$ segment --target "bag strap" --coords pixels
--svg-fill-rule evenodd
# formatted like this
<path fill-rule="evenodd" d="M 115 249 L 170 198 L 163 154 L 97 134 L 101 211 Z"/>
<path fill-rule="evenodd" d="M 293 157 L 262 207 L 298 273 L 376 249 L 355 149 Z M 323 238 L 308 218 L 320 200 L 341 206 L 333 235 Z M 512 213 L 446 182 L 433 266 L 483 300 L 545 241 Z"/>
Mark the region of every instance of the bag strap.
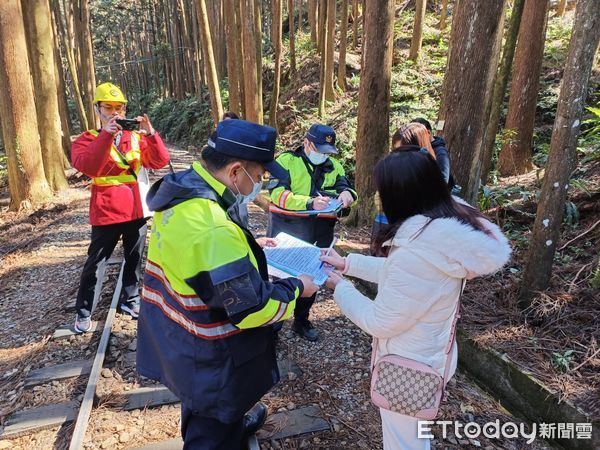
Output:
<path fill-rule="evenodd" d="M 465 287 L 466 279 L 462 279 L 461 289 L 460 290 L 451 328 L 449 339 L 445 352 L 447 354 L 444 371 L 443 380 L 443 389 L 448 381 L 448 375 L 452 354 L 453 345 L 455 341 L 456 330 L 457 322 L 460 316 L 460 305 L 461 297 Z M 371 372 L 374 370 L 377 352 L 378 352 L 378 345 L 379 339 L 373 335 L 371 366 Z"/>
<path fill-rule="evenodd" d="M 456 339 L 456 331 L 458 319 L 460 318 L 460 306 L 462 294 L 464 290 L 466 279 L 463 279 L 457 303 L 455 315 L 454 316 L 450 334 L 450 337 L 448 345 L 445 351 L 447 354 L 443 378 L 443 389 L 445 389 L 446 384 L 448 380 L 448 376 L 451 359 L 453 353 L 454 343 Z"/>
<path fill-rule="evenodd" d="M 123 164 L 128 166 L 128 172 L 134 177 L 136 181 L 138 180 L 138 176 L 133 168 L 129 163 L 121 152 L 120 149 L 121 140 L 120 140 L 119 141 L 119 145 L 115 145 L 116 150 L 117 149 L 116 153 L 117 153 L 120 159 Z M 123 136 L 121 134 L 121 139 L 122 139 Z M 114 146 L 114 141 L 113 144 Z"/>

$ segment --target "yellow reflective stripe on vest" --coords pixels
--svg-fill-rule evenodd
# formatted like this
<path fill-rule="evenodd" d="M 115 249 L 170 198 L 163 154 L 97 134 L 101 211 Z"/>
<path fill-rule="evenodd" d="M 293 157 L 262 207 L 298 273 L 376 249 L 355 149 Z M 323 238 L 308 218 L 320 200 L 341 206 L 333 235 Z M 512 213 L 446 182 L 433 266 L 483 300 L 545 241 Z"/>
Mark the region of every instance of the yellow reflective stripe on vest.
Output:
<path fill-rule="evenodd" d="M 141 167 L 140 158 L 141 154 L 139 145 L 140 141 L 140 137 L 138 133 L 132 131 L 131 136 L 131 149 L 126 155 L 121 154 L 113 143 L 111 147 L 110 155 L 113 162 L 124 171 L 123 174 L 100 177 L 92 177 L 92 183 L 96 185 L 110 185 L 129 184 L 137 182 L 137 175 L 139 172 Z M 97 130 L 88 130 L 89 133 L 96 137 L 100 134 Z M 135 170 L 136 176 L 135 176 L 128 171 L 132 168 Z M 127 161 L 128 165 L 123 162 L 123 157 Z"/>

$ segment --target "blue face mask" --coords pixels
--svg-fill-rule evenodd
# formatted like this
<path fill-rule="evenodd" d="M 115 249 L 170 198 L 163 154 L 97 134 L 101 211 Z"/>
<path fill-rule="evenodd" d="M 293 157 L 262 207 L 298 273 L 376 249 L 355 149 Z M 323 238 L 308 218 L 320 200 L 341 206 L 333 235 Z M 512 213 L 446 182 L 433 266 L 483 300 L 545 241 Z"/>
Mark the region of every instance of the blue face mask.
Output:
<path fill-rule="evenodd" d="M 322 164 L 327 160 L 328 156 L 329 155 L 325 154 L 312 150 L 308 156 L 308 158 L 313 165 L 318 165 Z"/>
<path fill-rule="evenodd" d="M 243 204 L 252 202 L 257 196 L 260 192 L 262 188 L 262 182 L 254 182 L 253 178 L 249 175 L 245 168 L 242 165 L 242 168 L 247 176 L 253 183 L 253 190 L 247 195 L 241 194 L 236 184 L 236 188 L 238 191 L 237 198 L 238 202 Z"/>

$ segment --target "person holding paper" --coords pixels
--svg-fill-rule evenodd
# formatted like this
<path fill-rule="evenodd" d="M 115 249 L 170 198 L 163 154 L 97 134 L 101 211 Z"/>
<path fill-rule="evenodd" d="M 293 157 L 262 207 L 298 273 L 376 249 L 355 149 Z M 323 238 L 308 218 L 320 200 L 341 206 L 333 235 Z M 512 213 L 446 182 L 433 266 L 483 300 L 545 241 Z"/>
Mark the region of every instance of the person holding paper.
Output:
<path fill-rule="evenodd" d="M 447 381 L 456 370 L 457 349 L 453 330 L 458 311 L 463 281 L 498 271 L 510 259 L 511 247 L 500 229 L 474 208 L 451 195 L 434 158 L 417 149 L 392 153 L 376 164 L 374 172 L 374 180 L 389 224 L 383 227 L 375 239 L 374 256 L 351 254 L 344 259 L 334 251 L 320 258 L 344 274 L 378 284 L 377 294 L 373 301 L 360 292 L 337 271 L 331 271 L 326 285 L 334 290 L 334 299 L 344 314 L 355 324 L 374 338 L 374 365 L 385 355 L 397 355 L 429 366 Z M 418 437 L 418 418 L 382 408 L 383 446 L 384 450 L 429 450 L 430 440 Z"/>
<path fill-rule="evenodd" d="M 288 177 L 280 179 L 278 184 L 271 190 L 271 201 L 269 212 L 268 236 L 274 237 L 280 232 L 285 232 L 302 240 L 321 247 L 328 247 L 332 242 L 338 217 L 336 212 L 313 214 L 301 214 L 307 210 L 327 210 L 332 199 L 337 199 L 346 211 L 357 200 L 357 195 L 346 176 L 342 165 L 330 156 L 338 153 L 336 146 L 336 135 L 332 127 L 320 124 L 313 124 L 308 131 L 301 146 L 292 151 L 285 152 L 277 158 L 277 162 L 287 171 Z M 300 336 L 310 341 L 316 341 L 319 335 L 309 320 L 310 309 L 316 297 L 299 299 L 294 315 L 295 319 L 292 328 Z"/>
<path fill-rule="evenodd" d="M 153 185 L 148 195 L 148 204 L 155 213 L 148 251 L 138 329 L 137 368 L 140 374 L 163 383 L 181 400 L 184 449 L 241 450 L 245 438 L 256 431 L 266 419 L 267 407 L 257 401 L 279 381 L 275 350 L 275 336 L 272 324 L 290 317 L 300 296 L 312 296 L 319 288 L 306 275 L 269 282 L 266 261 L 261 245 L 272 245 L 272 240 L 265 238 L 260 242 L 241 224 L 237 206 L 244 196 L 254 197 L 260 190 L 265 169 L 275 177 L 285 176 L 285 172 L 274 160 L 276 132 L 273 128 L 241 120 L 232 119 L 219 122 L 213 145 L 204 148 L 201 162 L 194 162 L 190 169 L 166 176 Z"/>

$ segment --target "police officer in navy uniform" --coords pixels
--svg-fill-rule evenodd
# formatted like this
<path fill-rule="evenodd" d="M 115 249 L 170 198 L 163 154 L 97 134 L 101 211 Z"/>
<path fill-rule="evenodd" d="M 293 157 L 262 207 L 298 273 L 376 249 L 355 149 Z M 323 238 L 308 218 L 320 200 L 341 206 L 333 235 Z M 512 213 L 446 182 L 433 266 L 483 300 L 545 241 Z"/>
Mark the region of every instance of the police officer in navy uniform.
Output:
<path fill-rule="evenodd" d="M 163 383 L 182 401 L 182 433 L 185 449 L 218 450 L 236 450 L 243 447 L 245 439 L 262 425 L 266 417 L 266 407 L 257 401 L 279 381 L 275 352 L 273 324 L 290 317 L 300 296 L 312 296 L 318 288 L 307 275 L 268 282 L 266 259 L 261 247 L 276 244 L 272 238 L 257 239 L 241 224 L 237 212 L 242 197 L 254 197 L 260 190 L 265 169 L 275 178 L 287 175 L 274 160 L 276 131 L 270 127 L 235 119 L 219 122 L 213 145 L 203 149 L 202 162 L 194 162 L 190 169 L 164 177 L 153 186 L 148 195 L 148 205 L 155 213 L 148 252 L 138 329 L 137 367 L 140 374 Z"/>
<path fill-rule="evenodd" d="M 329 125 L 314 124 L 309 128 L 302 145 L 295 150 L 283 153 L 276 160 L 287 172 L 287 176 L 280 179 L 278 184 L 271 190 L 271 201 L 269 212 L 268 236 L 275 237 L 281 231 L 321 247 L 328 247 L 334 239 L 334 229 L 338 219 L 336 213 L 309 215 L 296 213 L 303 210 L 323 210 L 332 198 L 336 198 L 342 202 L 346 213 L 357 197 L 341 164 L 330 156 L 338 153 L 335 132 Z M 310 341 L 316 341 L 319 335 L 309 320 L 309 310 L 317 297 L 299 299 L 294 315 L 293 330 L 302 337 Z"/>

